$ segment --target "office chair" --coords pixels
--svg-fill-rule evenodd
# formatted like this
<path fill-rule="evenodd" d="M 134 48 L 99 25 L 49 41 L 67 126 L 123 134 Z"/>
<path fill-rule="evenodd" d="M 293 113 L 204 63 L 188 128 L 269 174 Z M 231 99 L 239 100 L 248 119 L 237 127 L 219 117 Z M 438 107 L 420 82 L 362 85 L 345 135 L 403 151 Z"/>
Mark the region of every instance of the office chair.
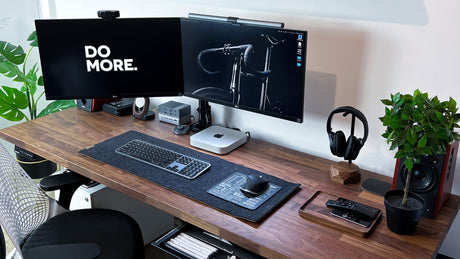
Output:
<path fill-rule="evenodd" d="M 117 211 L 105 209 L 88 209 L 68 211 L 55 200 L 46 195 L 44 191 L 31 179 L 4 147 L 0 143 L 0 223 L 22 257 L 26 259 L 45 258 L 144 258 L 144 245 L 141 231 L 135 220 L 123 213 Z M 64 173 L 64 184 L 59 180 L 59 176 L 52 176 L 43 180 L 43 185 L 46 189 L 50 190 L 62 187 L 61 193 L 67 191 L 75 192 L 75 186 L 89 180 L 75 173 Z M 5 256 L 3 235 L 1 233 L 0 255 Z M 64 201 L 60 203 L 68 206 L 71 195 L 63 194 Z"/>

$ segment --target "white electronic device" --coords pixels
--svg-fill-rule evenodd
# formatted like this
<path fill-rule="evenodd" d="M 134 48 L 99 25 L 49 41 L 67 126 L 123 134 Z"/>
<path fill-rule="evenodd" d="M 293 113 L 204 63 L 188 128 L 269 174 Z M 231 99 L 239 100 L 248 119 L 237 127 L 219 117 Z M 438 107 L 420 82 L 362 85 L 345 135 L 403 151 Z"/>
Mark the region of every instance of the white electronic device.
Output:
<path fill-rule="evenodd" d="M 226 154 L 230 152 L 246 142 L 247 140 L 247 135 L 240 131 L 220 126 L 213 125 L 195 134 L 190 137 L 190 145 L 206 150 L 219 154 Z"/>

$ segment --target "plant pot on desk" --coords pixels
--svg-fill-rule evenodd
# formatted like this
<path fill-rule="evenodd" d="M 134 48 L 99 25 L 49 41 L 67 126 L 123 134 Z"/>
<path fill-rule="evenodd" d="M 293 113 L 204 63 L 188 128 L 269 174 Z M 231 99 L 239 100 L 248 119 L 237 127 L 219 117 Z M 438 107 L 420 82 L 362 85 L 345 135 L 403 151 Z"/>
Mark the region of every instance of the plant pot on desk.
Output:
<path fill-rule="evenodd" d="M 408 195 L 407 207 L 403 207 L 401 204 L 402 199 L 404 194 L 404 190 L 393 190 L 386 193 L 384 197 L 384 202 L 386 210 L 387 225 L 388 229 L 395 233 L 403 235 L 409 235 L 413 234 L 416 228 L 420 218 L 424 210 L 425 206 L 425 202 L 423 198 L 419 195 L 410 191 Z"/>
<path fill-rule="evenodd" d="M 28 174 L 31 178 L 36 179 L 45 177 L 52 174 L 57 170 L 57 166 L 55 163 L 48 160 L 29 151 L 19 147 L 15 145 L 15 151 L 17 160 L 21 166 Z"/>

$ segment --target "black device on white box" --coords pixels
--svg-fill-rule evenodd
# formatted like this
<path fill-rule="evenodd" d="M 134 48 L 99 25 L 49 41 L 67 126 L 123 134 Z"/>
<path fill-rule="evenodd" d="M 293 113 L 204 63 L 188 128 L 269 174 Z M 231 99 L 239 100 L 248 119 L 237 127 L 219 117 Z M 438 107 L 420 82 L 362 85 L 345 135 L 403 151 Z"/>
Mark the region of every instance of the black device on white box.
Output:
<path fill-rule="evenodd" d="M 102 107 L 103 111 L 120 116 L 122 116 L 130 114 L 132 109 L 133 103 L 133 98 L 122 98 L 111 102 L 105 103 L 104 103 Z"/>

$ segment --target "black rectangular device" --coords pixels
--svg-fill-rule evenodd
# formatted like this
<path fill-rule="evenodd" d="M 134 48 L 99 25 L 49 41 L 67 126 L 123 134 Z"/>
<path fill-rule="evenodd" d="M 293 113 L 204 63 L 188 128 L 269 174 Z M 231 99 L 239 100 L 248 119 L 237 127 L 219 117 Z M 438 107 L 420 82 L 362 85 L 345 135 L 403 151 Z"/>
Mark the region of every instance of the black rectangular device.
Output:
<path fill-rule="evenodd" d="M 183 90 L 182 61 L 179 18 L 128 18 L 111 20 L 95 19 L 67 19 L 35 20 L 38 43 L 45 88 L 46 99 L 114 98 L 125 97 L 172 96 L 182 95 Z"/>

